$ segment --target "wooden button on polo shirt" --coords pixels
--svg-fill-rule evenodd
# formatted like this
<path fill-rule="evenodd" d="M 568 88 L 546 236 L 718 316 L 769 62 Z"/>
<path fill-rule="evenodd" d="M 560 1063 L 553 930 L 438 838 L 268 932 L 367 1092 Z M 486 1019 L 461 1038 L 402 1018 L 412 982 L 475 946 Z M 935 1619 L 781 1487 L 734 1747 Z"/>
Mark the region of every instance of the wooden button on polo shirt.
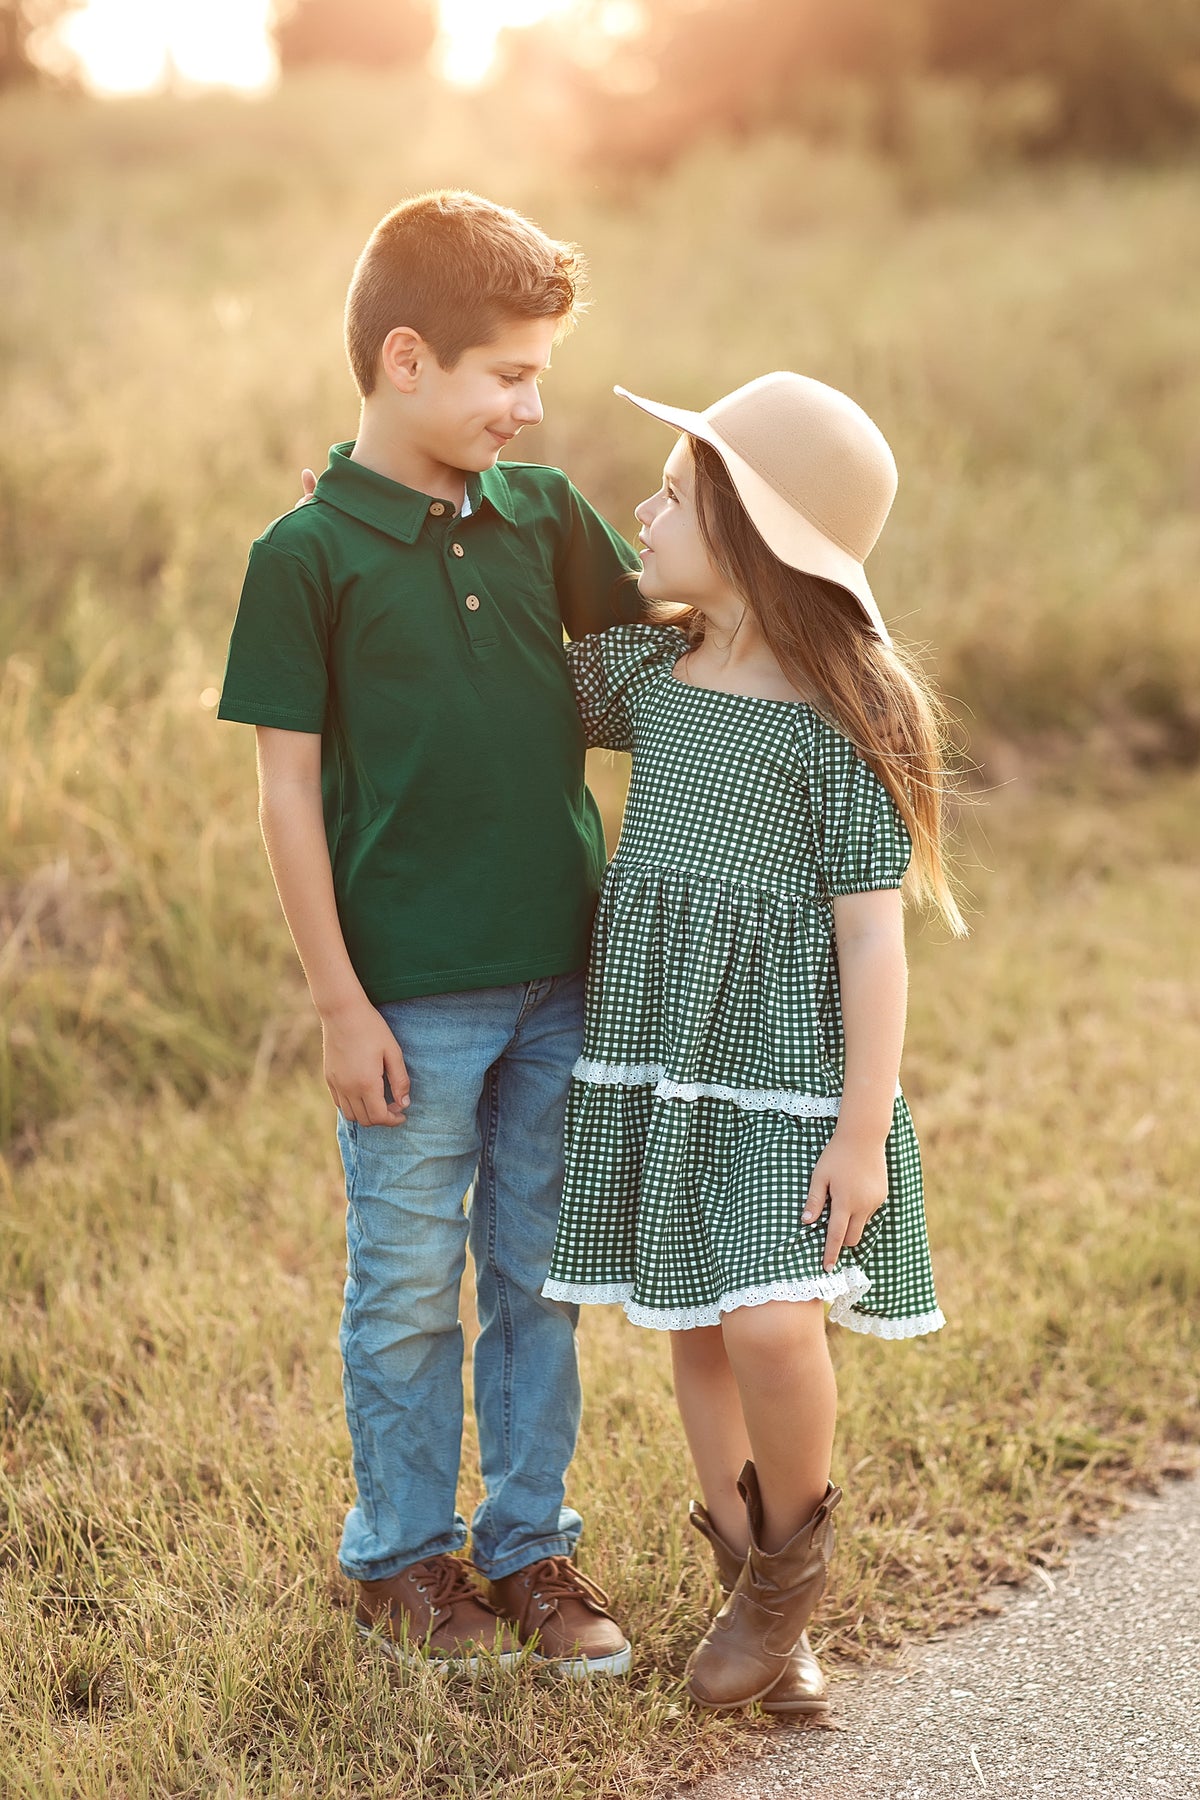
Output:
<path fill-rule="evenodd" d="M 372 1002 L 535 979 L 583 967 L 604 854 L 599 814 L 583 782 L 584 742 L 563 654 L 562 632 L 579 637 L 640 616 L 636 555 L 559 471 L 536 464 L 505 463 L 467 478 L 468 512 L 405 487 L 349 459 L 353 444 L 335 445 L 312 500 L 276 520 L 253 545 L 230 644 L 219 717 L 321 736 L 325 821 L 339 915 L 350 958 Z"/>

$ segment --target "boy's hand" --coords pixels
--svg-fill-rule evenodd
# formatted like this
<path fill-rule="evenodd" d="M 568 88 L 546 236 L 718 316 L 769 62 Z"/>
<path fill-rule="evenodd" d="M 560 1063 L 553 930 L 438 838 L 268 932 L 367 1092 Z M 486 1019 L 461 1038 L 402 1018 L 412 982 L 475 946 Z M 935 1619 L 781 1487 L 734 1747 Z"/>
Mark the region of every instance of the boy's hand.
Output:
<path fill-rule="evenodd" d="M 365 997 L 362 1002 L 322 1017 L 325 1080 L 335 1104 L 345 1119 L 363 1125 L 402 1125 L 409 1103 L 410 1082 L 402 1052 L 386 1022 Z M 386 1099 L 385 1080 L 392 1099 Z"/>
<path fill-rule="evenodd" d="M 866 1224 L 887 1199 L 888 1187 L 884 1142 L 873 1139 L 843 1137 L 837 1129 L 815 1167 L 803 1216 L 805 1225 L 817 1222 L 829 1196 L 830 1205 L 823 1265 L 826 1271 L 833 1269 L 844 1246 L 857 1246 Z"/>
<path fill-rule="evenodd" d="M 302 491 L 301 500 L 296 504 L 303 504 L 310 500 L 315 492 L 317 481 L 315 473 L 310 468 L 304 468 L 301 475 Z"/>

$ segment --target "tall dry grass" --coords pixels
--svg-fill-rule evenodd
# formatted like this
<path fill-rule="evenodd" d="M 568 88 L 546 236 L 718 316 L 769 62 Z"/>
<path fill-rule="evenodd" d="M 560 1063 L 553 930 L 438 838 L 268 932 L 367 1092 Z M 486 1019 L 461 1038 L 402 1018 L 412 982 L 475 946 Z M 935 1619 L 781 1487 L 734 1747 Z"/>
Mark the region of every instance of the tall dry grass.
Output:
<path fill-rule="evenodd" d="M 337 328 L 347 269 L 368 226 L 397 195 L 435 180 L 472 182 L 530 207 L 550 228 L 582 239 L 594 260 L 594 313 L 556 355 L 544 425 L 528 452 L 563 463 L 618 523 L 655 479 L 665 434 L 609 394 L 611 382 L 699 403 L 769 365 L 796 366 L 848 387 L 879 417 L 898 449 L 902 491 L 872 571 L 886 613 L 928 653 L 986 767 L 1010 744 L 1066 744 L 1154 767 L 1190 764 L 1200 752 L 1200 617 L 1185 595 L 1199 558 L 1200 393 L 1190 295 L 1200 283 L 1195 170 L 993 176 L 984 188 L 972 167 L 916 205 L 900 173 L 847 149 L 822 154 L 782 139 L 698 153 L 661 183 L 628 196 L 580 195 L 502 136 L 486 109 L 375 83 L 305 84 L 262 107 L 229 100 L 93 108 L 35 96 L 0 107 L 0 282 L 5 299 L 0 365 L 6 429 L 0 438 L 5 753 L 10 782 L 0 867 L 11 997 L 0 1047 L 0 1133 L 28 1142 L 83 1089 L 142 1093 L 163 1079 L 194 1099 L 209 1081 L 286 1061 L 301 1004 L 254 835 L 249 733 L 219 732 L 199 696 L 216 687 L 247 541 L 296 494 L 298 469 L 355 426 Z"/>
<path fill-rule="evenodd" d="M 585 1561 L 613 1590 L 639 1644 L 635 1685 L 582 1695 L 524 1671 L 497 1686 L 396 1677 L 354 1650 L 329 1553 L 348 1484 L 334 1345 L 342 1256 L 338 1187 L 308 1008 L 257 842 L 250 734 L 215 725 L 211 705 L 247 542 L 294 495 L 298 468 L 355 425 L 336 327 L 348 267 L 373 220 L 401 193 L 438 180 L 475 183 L 584 242 L 595 263 L 595 312 L 557 355 L 535 453 L 563 463 L 618 522 L 652 481 L 666 443 L 607 393 L 613 380 L 687 404 L 781 363 L 842 383 L 870 406 L 897 446 L 903 488 L 874 572 L 884 609 L 929 651 L 997 791 L 981 814 L 975 935 L 960 949 L 917 934 L 907 1085 L 924 1135 L 947 1333 L 916 1346 L 838 1340 L 847 1529 L 821 1628 L 835 1655 L 860 1657 L 962 1613 L 1120 1493 L 1193 1455 L 1196 1433 L 1196 1138 L 1188 1077 L 1200 1045 L 1194 927 L 1198 631 L 1188 595 L 1200 532 L 1188 498 L 1200 465 L 1193 313 L 1195 170 L 993 176 L 952 157 L 917 174 L 778 141 L 697 154 L 661 184 L 629 194 L 577 193 L 513 141 L 487 103 L 440 113 L 417 91 L 324 81 L 257 108 L 231 102 L 98 108 L 19 98 L 0 106 L 0 366 L 6 430 L 1 434 L 0 1138 L 3 1444 L 0 1466 L 0 1681 L 7 1710 L 0 1787 L 16 1796 L 470 1796 L 504 1782 L 538 1800 L 645 1793 L 725 1753 L 743 1728 L 686 1714 L 674 1683 L 709 1596 L 680 1508 L 688 1485 L 661 1342 L 604 1312 L 584 1325 L 590 1411 L 572 1485 L 590 1517 Z M 599 760 L 594 775 L 615 824 L 623 771 Z"/>
<path fill-rule="evenodd" d="M 587 1516 L 583 1564 L 609 1587 L 638 1648 L 633 1684 L 566 1689 L 531 1670 L 477 1684 L 393 1673 L 355 1645 L 332 1555 L 350 1486 L 335 1344 L 343 1258 L 340 1186 L 326 1099 L 314 1071 L 226 1082 L 199 1108 L 170 1092 L 119 1106 L 101 1097 L 46 1131 L 42 1154 L 11 1170 L 0 1210 L 0 1284 L 9 1298 L 0 1369 L 6 1416 L 0 1495 L 0 1685 L 6 1712 L 0 1788 L 24 1800 L 172 1794 L 458 1800 L 510 1784 L 533 1800 L 649 1795 L 746 1743 L 746 1724 L 693 1717 L 676 1683 L 709 1604 L 709 1572 L 686 1528 L 687 1466 L 662 1337 L 627 1326 L 615 1308 L 586 1313 L 581 1343 L 589 1400 L 569 1493 Z M 994 1583 L 1058 1556 L 1072 1527 L 1093 1522 L 1128 1486 L 1192 1464 L 1197 1440 L 1200 1260 L 1192 1074 L 1200 1048 L 1200 964 L 1193 925 L 1200 887 L 1184 831 L 1199 797 L 1193 776 L 1103 805 L 1091 797 L 996 800 L 975 871 L 976 933 L 963 947 L 917 933 L 906 1086 L 923 1134 L 945 1333 L 898 1346 L 834 1333 L 842 1407 L 837 1471 L 846 1488 L 840 1547 L 816 1637 L 826 1655 L 855 1660 L 970 1614 Z M 472 1506 L 479 1486 L 469 1434 L 461 1502 Z"/>

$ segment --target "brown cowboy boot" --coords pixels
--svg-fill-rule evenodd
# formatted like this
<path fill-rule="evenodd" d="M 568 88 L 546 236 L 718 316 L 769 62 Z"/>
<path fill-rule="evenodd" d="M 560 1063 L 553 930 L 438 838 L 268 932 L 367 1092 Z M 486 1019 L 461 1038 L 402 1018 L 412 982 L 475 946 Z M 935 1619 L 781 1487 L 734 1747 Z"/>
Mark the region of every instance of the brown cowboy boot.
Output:
<path fill-rule="evenodd" d="M 764 1710 L 773 1713 L 822 1717 L 829 1713 L 829 1704 L 825 1679 L 805 1633 L 802 1633 L 779 1680 L 759 1702 Z M 745 1562 L 718 1533 L 707 1510 L 694 1500 L 689 1507 L 690 1524 L 709 1542 L 712 1549 L 721 1586 L 727 1595 L 733 1590 Z"/>
<path fill-rule="evenodd" d="M 746 1462 L 738 1486 L 746 1505 L 750 1532 L 750 1551 L 729 1597 L 690 1659 L 686 1671 L 689 1692 L 698 1703 L 717 1710 L 735 1708 L 768 1695 L 788 1670 L 793 1655 L 823 1589 L 834 1540 L 831 1514 L 843 1496 L 831 1483 L 824 1498 L 808 1522 L 776 1553 L 761 1550 L 762 1506 L 754 1464 Z"/>
<path fill-rule="evenodd" d="M 449 1668 L 475 1670 L 484 1656 L 489 1663 L 508 1668 L 520 1653 L 512 1632 L 471 1580 L 473 1566 L 466 1558 L 444 1553 L 410 1565 L 388 1579 L 359 1582 L 355 1616 L 359 1632 L 366 1637 L 380 1632 L 380 1647 L 400 1663 L 428 1658 Z"/>
<path fill-rule="evenodd" d="M 522 1646 L 533 1642 L 533 1660 L 552 1664 L 559 1672 L 578 1679 L 627 1674 L 631 1665 L 631 1647 L 620 1627 L 610 1615 L 608 1595 L 577 1568 L 568 1556 L 547 1557 L 489 1585 L 498 1611 L 515 1625 Z"/>

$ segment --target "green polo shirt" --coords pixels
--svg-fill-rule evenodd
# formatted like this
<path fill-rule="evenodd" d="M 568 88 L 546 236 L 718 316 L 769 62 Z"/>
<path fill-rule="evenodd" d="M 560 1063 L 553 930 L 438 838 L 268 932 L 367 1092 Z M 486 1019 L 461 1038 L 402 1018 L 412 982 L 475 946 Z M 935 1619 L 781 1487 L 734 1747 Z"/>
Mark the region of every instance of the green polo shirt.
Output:
<path fill-rule="evenodd" d="M 275 521 L 252 547 L 229 649 L 219 717 L 321 736 L 325 822 L 341 927 L 354 968 L 373 1002 L 536 979 L 583 966 L 604 857 L 602 823 L 584 781 L 584 743 L 563 651 L 563 631 L 578 637 L 639 616 L 635 554 L 557 469 L 508 462 L 467 478 L 467 515 L 354 463 L 347 443 L 333 448 L 312 500 Z"/>

